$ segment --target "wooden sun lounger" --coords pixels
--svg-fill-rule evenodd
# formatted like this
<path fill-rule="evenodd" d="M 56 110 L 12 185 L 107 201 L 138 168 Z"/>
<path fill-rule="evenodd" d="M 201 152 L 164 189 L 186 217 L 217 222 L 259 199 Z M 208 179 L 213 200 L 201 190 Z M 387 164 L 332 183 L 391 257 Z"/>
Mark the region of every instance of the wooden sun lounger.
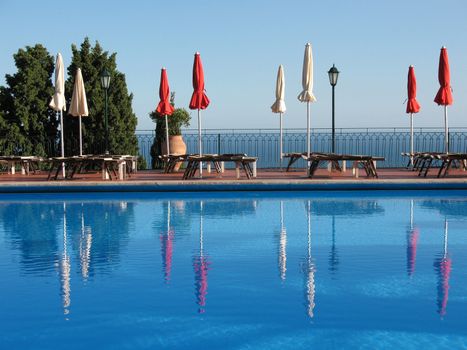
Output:
<path fill-rule="evenodd" d="M 240 178 L 240 169 L 243 169 L 248 179 L 251 179 L 252 177 L 256 177 L 256 165 L 257 157 L 249 157 L 244 154 L 222 154 L 220 155 L 205 155 L 201 156 L 197 155 L 189 156 L 187 160 L 188 161 L 183 177 L 184 180 L 190 179 L 194 177 L 198 169 L 201 162 L 213 163 L 217 173 L 222 173 L 224 168 L 223 163 L 226 162 L 231 162 L 235 163 L 236 173 L 237 180 Z"/>
<path fill-rule="evenodd" d="M 16 166 L 20 164 L 21 170 L 21 175 L 29 175 L 31 171 L 35 174 L 39 168 L 39 164 L 45 160 L 41 157 L 33 156 L 0 156 L 0 163 L 6 165 L 9 173 L 14 175 L 16 172 Z"/>
<path fill-rule="evenodd" d="M 303 152 L 301 153 L 286 153 L 282 156 L 285 158 L 289 158 L 289 161 L 286 170 L 286 172 L 288 172 L 293 164 L 300 159 L 307 159 L 307 152 Z M 317 155 L 326 155 L 329 153 L 316 152 L 312 152 L 311 151 L 310 156 Z M 334 163 L 333 162 L 333 166 L 337 169 L 339 169 L 339 165 Z"/>
<path fill-rule="evenodd" d="M 413 171 L 418 171 L 418 176 L 422 176 L 426 177 L 429 171 L 434 164 L 441 160 L 441 156 L 446 153 L 434 152 L 417 152 L 412 155 L 409 153 L 402 153 L 403 156 L 409 156 L 407 157 L 413 156 L 414 162 L 412 168 Z M 410 158 L 407 166 L 410 170 Z"/>
<path fill-rule="evenodd" d="M 464 170 L 466 170 L 467 168 L 467 154 L 463 153 L 450 153 L 446 154 L 442 154 L 434 155 L 434 159 L 435 158 L 441 161 L 441 163 L 437 176 L 438 178 L 447 176 L 449 170 L 454 163 L 458 163 L 460 167 Z"/>
<path fill-rule="evenodd" d="M 181 162 L 185 162 L 187 161 L 190 154 L 172 154 L 170 155 L 161 155 L 160 154 L 159 159 L 161 159 L 165 165 L 164 166 L 164 173 L 173 173 L 177 163 Z"/>
<path fill-rule="evenodd" d="M 363 155 L 353 155 L 331 154 L 312 154 L 307 160 L 310 164 L 308 175 L 311 179 L 313 177 L 316 171 L 319 167 L 321 163 L 326 162 L 330 163 L 337 164 L 336 170 L 342 171 L 339 165 L 338 161 L 353 161 L 353 171 L 356 177 L 358 177 L 358 167 L 361 166 L 365 170 L 367 177 L 373 177 L 378 178 L 375 163 L 377 161 L 384 161 L 384 157 L 379 157 Z"/>
<path fill-rule="evenodd" d="M 65 157 L 58 157 L 50 158 L 49 161 L 51 164 L 47 180 L 53 179 L 57 180 L 63 164 L 64 162 L 66 170 L 65 179 L 72 179 L 76 173 L 80 173 L 84 169 L 95 166 L 101 169 L 102 175 L 102 179 L 107 180 L 117 179 L 124 180 L 130 173 L 135 171 L 136 167 L 136 157 L 127 155 L 123 156 L 117 155 L 85 155 L 87 156 Z"/>

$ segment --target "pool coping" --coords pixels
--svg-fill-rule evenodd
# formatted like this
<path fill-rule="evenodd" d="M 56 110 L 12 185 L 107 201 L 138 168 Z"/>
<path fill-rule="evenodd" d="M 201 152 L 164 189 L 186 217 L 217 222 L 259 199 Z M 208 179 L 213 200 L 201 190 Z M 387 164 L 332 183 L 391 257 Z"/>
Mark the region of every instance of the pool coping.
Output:
<path fill-rule="evenodd" d="M 230 191 L 348 191 L 381 190 L 467 190 L 467 179 L 417 179 L 413 180 L 401 179 L 383 179 L 335 180 L 326 179 L 322 180 L 237 180 L 220 180 L 212 181 L 208 180 L 180 181 L 176 180 L 154 181 L 88 182 L 61 181 L 57 182 L 34 182 L 0 183 L 0 193 L 61 193 L 84 192 L 207 192 Z"/>

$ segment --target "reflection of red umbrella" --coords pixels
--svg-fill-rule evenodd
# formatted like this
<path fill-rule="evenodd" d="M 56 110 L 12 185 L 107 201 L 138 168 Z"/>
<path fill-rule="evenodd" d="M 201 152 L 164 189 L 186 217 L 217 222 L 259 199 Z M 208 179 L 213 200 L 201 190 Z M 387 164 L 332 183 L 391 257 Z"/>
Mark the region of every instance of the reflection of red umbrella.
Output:
<path fill-rule="evenodd" d="M 447 304 L 448 300 L 449 280 L 451 270 L 451 266 L 452 262 L 450 258 L 446 257 L 442 257 L 444 258 L 438 259 L 435 263 L 435 268 L 438 274 L 438 295 L 437 299 L 438 309 L 438 313 L 443 317 L 446 313 Z"/>
<path fill-rule="evenodd" d="M 171 267 L 172 263 L 173 247 L 173 243 L 174 231 L 172 230 L 167 231 L 169 232 L 165 232 L 160 235 L 161 247 L 162 259 L 163 257 L 164 278 L 166 283 L 170 283 Z"/>
<path fill-rule="evenodd" d="M 444 105 L 445 123 L 445 151 L 447 154 L 449 148 L 448 139 L 448 126 L 447 109 L 447 105 L 451 105 L 453 102 L 453 100 L 450 82 L 450 72 L 448 58 L 447 50 L 444 46 L 441 50 L 440 55 L 439 65 L 438 78 L 440 85 L 438 92 L 434 100 L 438 105 Z"/>
<path fill-rule="evenodd" d="M 448 255 L 447 250 L 448 228 L 448 223 L 446 219 L 445 224 L 444 247 L 444 253 L 442 257 L 435 260 L 434 266 L 438 276 L 437 298 L 438 312 L 442 318 L 446 313 L 447 304 L 448 300 L 449 280 L 451 269 L 452 262 Z"/>
<path fill-rule="evenodd" d="M 208 285 L 207 277 L 207 273 L 209 269 L 210 262 L 208 261 L 208 257 L 203 254 L 203 203 L 201 200 L 200 205 L 200 249 L 199 256 L 196 256 L 193 261 L 193 265 L 195 274 L 195 290 L 197 302 L 199 306 L 198 313 L 205 313 L 206 298 Z"/>
<path fill-rule="evenodd" d="M 410 65 L 409 69 L 408 76 L 407 90 L 408 88 L 408 97 L 407 104 L 406 113 L 410 113 L 410 144 L 411 164 L 413 165 L 414 142 L 413 131 L 413 114 L 418 113 L 420 109 L 420 105 L 416 99 L 416 80 L 415 76 L 414 67 Z"/>
<path fill-rule="evenodd" d="M 205 313 L 206 298 L 208 285 L 207 277 L 207 273 L 209 269 L 210 262 L 208 260 L 206 256 L 200 256 L 195 258 L 193 263 L 195 275 L 195 283 L 197 302 L 199 306 L 198 313 Z"/>
<path fill-rule="evenodd" d="M 408 231 L 407 240 L 407 272 L 409 276 L 413 275 L 415 271 L 416 256 L 418 239 L 419 239 L 419 232 L 418 228 L 416 228 Z"/>
<path fill-rule="evenodd" d="M 194 90 L 189 106 L 190 109 L 198 109 L 198 140 L 199 154 L 202 155 L 201 127 L 201 119 L 200 110 L 207 108 L 210 102 L 209 98 L 205 95 L 204 78 L 204 73 L 202 63 L 200 58 L 200 54 L 197 52 L 195 55 L 193 67 L 193 86 Z M 200 161 L 200 176 L 202 176 L 202 164 Z"/>
<path fill-rule="evenodd" d="M 169 99 L 170 95 L 170 91 L 168 81 L 166 70 L 165 68 L 161 68 L 161 77 L 160 82 L 159 93 L 160 101 L 155 111 L 160 115 L 165 115 L 166 140 L 167 154 L 170 154 L 169 143 L 168 123 L 167 116 L 172 114 L 175 108 L 171 104 Z"/>

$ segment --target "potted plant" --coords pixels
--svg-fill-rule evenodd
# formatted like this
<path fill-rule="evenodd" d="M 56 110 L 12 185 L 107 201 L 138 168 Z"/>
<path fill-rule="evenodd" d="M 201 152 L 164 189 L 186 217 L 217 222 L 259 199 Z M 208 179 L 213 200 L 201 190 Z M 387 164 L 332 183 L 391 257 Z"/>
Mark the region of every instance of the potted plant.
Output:
<path fill-rule="evenodd" d="M 186 154 L 186 145 L 183 139 L 181 129 L 190 125 L 190 120 L 191 118 L 189 112 L 183 108 L 175 108 L 175 109 L 172 115 L 168 116 L 169 142 L 170 154 Z M 155 138 L 151 148 L 152 164 L 152 168 L 160 168 L 164 165 L 159 160 L 158 156 L 160 155 L 167 154 L 165 135 L 166 135 L 165 128 L 165 123 L 164 116 L 153 111 L 150 114 L 151 119 L 156 123 Z M 175 107 L 175 92 L 171 92 L 170 103 Z M 178 164 L 175 170 L 178 170 L 181 164 Z"/>

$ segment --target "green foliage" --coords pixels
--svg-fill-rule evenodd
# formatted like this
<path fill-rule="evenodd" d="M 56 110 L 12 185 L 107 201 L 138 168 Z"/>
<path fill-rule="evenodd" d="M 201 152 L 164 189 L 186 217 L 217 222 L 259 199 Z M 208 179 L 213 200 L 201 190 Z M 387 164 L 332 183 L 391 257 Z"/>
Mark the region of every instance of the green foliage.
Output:
<path fill-rule="evenodd" d="M 166 134 L 165 127 L 165 117 L 159 114 L 155 111 L 152 111 L 149 115 L 156 124 L 155 133 L 155 137 L 153 143 L 151 147 L 152 165 L 153 169 L 162 167 L 162 165 L 159 161 L 157 157 L 158 155 L 162 154 L 161 147 L 163 141 L 164 143 Z M 190 113 L 186 109 L 182 108 L 175 108 L 175 109 L 172 115 L 168 116 L 168 127 L 170 136 L 178 135 L 182 134 L 181 127 L 189 127 L 191 118 Z M 175 107 L 175 92 L 171 92 L 170 103 Z"/>
<path fill-rule="evenodd" d="M 140 170 L 146 170 L 147 168 L 147 163 L 145 158 L 141 155 L 139 155 L 137 159 L 137 169 Z"/>
<path fill-rule="evenodd" d="M 68 79 L 66 83 L 66 96 L 71 99 L 74 81 L 77 68 L 81 68 L 87 97 L 89 112 L 89 117 L 82 117 L 83 147 L 83 153 L 92 153 L 103 152 L 105 147 L 105 90 L 101 87 L 100 74 L 105 67 L 110 74 L 111 78 L 108 93 L 109 153 L 114 154 L 136 154 L 138 149 L 135 132 L 137 119 L 132 109 L 132 103 L 133 95 L 128 93 L 125 75 L 117 70 L 116 59 L 116 53 L 110 54 L 102 49 L 98 41 L 93 48 L 86 37 L 79 49 L 72 44 L 72 61 L 68 69 Z M 78 118 L 68 116 L 65 123 L 66 147 L 68 154 L 78 154 L 79 130 Z"/>
<path fill-rule="evenodd" d="M 17 70 L 15 74 L 5 76 L 7 85 L 0 87 L 0 152 L 5 155 L 18 154 L 32 154 L 41 156 L 53 155 L 56 147 L 58 120 L 55 113 L 47 106 L 54 92 L 51 78 L 54 70 L 54 59 L 42 45 L 38 44 L 32 47 L 28 46 L 24 49 L 19 49 L 17 53 L 13 56 Z"/>

